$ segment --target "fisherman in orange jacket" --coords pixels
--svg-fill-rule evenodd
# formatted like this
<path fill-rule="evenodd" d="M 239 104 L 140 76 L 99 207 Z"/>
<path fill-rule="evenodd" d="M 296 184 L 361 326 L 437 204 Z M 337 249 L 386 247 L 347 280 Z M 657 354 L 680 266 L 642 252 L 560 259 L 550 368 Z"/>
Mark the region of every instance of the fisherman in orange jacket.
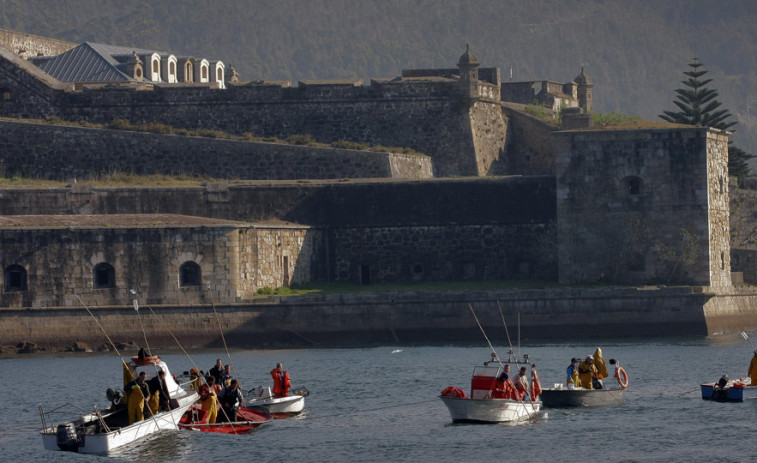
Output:
<path fill-rule="evenodd" d="M 274 382 L 273 393 L 275 397 L 285 397 L 289 395 L 289 389 L 291 386 L 290 377 L 287 371 L 283 370 L 283 366 L 281 363 L 277 363 L 276 368 L 270 372 Z"/>

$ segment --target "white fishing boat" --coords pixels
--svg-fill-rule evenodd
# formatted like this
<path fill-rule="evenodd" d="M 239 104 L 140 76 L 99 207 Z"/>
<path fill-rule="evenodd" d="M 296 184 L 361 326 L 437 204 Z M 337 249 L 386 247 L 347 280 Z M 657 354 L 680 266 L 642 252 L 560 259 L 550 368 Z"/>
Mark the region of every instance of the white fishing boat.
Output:
<path fill-rule="evenodd" d="M 245 395 L 246 407 L 267 412 L 271 414 L 275 418 L 282 418 L 299 414 L 304 410 L 305 404 L 305 399 L 309 394 L 308 388 L 303 387 L 294 388 L 288 396 L 280 397 L 274 397 L 270 387 L 259 387 L 249 390 Z"/>
<path fill-rule="evenodd" d="M 198 400 L 199 395 L 186 384 L 177 384 L 166 363 L 157 356 L 146 357 L 133 357 L 128 364 L 124 363 L 124 376 L 127 366 L 131 377 L 135 378 L 144 370 L 148 377 L 153 377 L 161 370 L 165 372 L 165 383 L 170 396 L 169 405 L 170 410 L 161 411 L 153 415 L 146 412 L 143 420 L 130 424 L 127 409 L 121 392 L 109 388 L 106 394 L 111 403 L 106 409 L 95 408 L 92 412 L 59 424 L 54 424 L 52 414 L 66 413 L 65 406 L 46 411 L 40 407 L 43 428 L 41 432 L 44 448 L 50 450 L 59 450 L 95 454 L 104 454 L 114 449 L 131 443 L 142 438 L 163 430 L 176 430 L 183 414 Z"/>
<path fill-rule="evenodd" d="M 500 389 L 498 383 L 506 364 L 529 365 L 528 356 L 524 356 L 524 361 L 515 361 L 512 357 L 506 362 L 501 362 L 493 352 L 491 360 L 486 362 L 481 366 L 475 366 L 472 375 L 470 396 L 466 396 L 463 390 L 459 388 L 449 387 L 442 392 L 440 398 L 447 407 L 453 422 L 492 423 L 515 422 L 532 419 L 538 416 L 542 404 L 538 397 L 538 393 L 534 393 L 534 387 L 531 388 L 534 401 L 526 394 L 522 399 L 502 398 L 504 391 Z"/>

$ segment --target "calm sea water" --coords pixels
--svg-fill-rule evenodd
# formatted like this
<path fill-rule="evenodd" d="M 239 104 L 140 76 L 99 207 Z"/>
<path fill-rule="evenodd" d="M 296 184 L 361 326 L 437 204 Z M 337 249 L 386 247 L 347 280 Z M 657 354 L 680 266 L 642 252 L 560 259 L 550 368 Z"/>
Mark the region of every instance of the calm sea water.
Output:
<path fill-rule="evenodd" d="M 165 433 L 105 457 L 48 451 L 42 449 L 38 403 L 50 407 L 71 403 L 90 410 L 94 404 L 106 405 L 105 389 L 121 384 L 121 368 L 116 355 L 74 355 L 0 360 L 5 396 L 0 427 L 0 461 L 192 461 L 299 461 L 418 462 L 517 461 L 540 462 L 567 461 L 680 461 L 757 461 L 757 400 L 728 404 L 703 401 L 699 395 L 698 383 L 716 381 L 724 372 L 733 377 L 744 377 L 753 349 L 741 336 L 722 337 L 600 344 L 606 359 L 617 358 L 631 376 L 624 406 L 598 409 L 545 410 L 537 421 L 519 425 L 489 425 L 451 424 L 447 409 L 436 396 L 449 384 L 469 390 L 471 369 L 489 358 L 488 347 L 422 347 L 390 346 L 362 349 L 328 350 L 232 351 L 231 358 L 245 388 L 271 384 L 268 371 L 280 360 L 291 373 L 294 385 L 306 385 L 310 391 L 304 416 L 274 422 L 250 435 L 236 436 L 180 431 Z M 570 358 L 592 354 L 597 344 L 523 344 L 519 350 L 536 362 L 544 387 L 561 381 Z M 190 352 L 201 369 L 209 369 L 219 355 L 227 360 L 225 352 Z M 163 355 L 176 374 L 192 367 L 186 355 Z M 494 346 L 503 357 L 508 349 Z"/>

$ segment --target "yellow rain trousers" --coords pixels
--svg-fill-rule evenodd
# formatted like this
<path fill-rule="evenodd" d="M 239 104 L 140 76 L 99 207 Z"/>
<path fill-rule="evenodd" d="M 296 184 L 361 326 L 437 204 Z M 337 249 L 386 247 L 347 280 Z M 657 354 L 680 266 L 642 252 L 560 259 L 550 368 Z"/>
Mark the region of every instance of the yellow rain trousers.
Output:
<path fill-rule="evenodd" d="M 150 397 L 148 401 L 148 407 L 151 412 L 152 416 L 158 413 L 159 409 L 159 396 L 160 392 L 156 390 Z"/>
<path fill-rule="evenodd" d="M 217 418 L 218 408 L 216 396 L 213 394 L 208 394 L 207 398 L 203 399 L 201 403 L 201 408 L 209 412 L 208 417 L 207 423 L 211 424 L 215 424 Z"/>
<path fill-rule="evenodd" d="M 579 364 L 579 375 L 583 389 L 593 389 L 592 379 L 595 375 L 597 371 L 593 364 L 588 364 L 584 361 Z"/>
<path fill-rule="evenodd" d="M 130 424 L 143 420 L 144 418 L 143 412 L 145 400 L 141 390 L 138 386 L 131 389 L 133 390 L 127 392 L 128 415 Z"/>

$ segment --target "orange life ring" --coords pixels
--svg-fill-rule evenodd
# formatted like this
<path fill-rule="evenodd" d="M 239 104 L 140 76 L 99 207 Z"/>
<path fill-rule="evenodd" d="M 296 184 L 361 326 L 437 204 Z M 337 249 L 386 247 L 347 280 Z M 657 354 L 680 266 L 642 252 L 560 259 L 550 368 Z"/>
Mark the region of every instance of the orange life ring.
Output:
<path fill-rule="evenodd" d="M 530 390 L 531 401 L 536 401 L 542 392 L 540 381 L 537 374 L 535 370 L 532 370 L 532 380 Z"/>
<path fill-rule="evenodd" d="M 622 367 L 617 367 L 619 368 L 616 368 L 615 376 L 621 388 L 626 389 L 628 386 L 629 381 L 628 380 L 628 376 L 626 372 Z"/>
<path fill-rule="evenodd" d="M 132 362 L 136 365 L 145 365 L 156 364 L 160 360 L 158 356 L 154 355 L 150 357 L 139 358 L 138 356 L 134 356 L 131 358 Z"/>

